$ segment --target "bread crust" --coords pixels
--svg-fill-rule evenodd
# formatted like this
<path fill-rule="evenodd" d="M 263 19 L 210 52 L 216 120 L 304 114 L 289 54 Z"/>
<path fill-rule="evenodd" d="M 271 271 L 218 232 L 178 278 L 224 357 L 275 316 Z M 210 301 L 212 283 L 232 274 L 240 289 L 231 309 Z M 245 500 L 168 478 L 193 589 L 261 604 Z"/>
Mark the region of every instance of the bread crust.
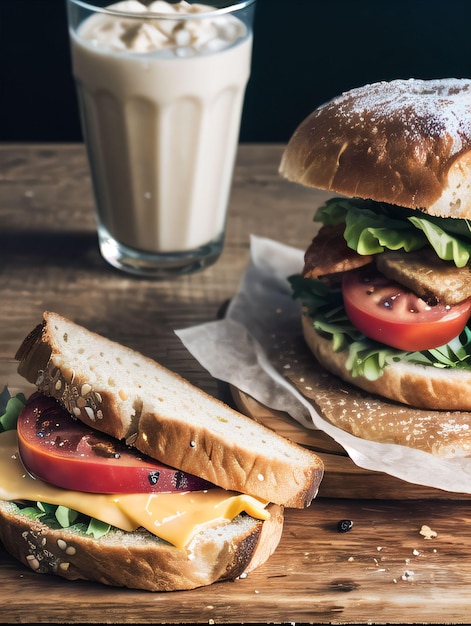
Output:
<path fill-rule="evenodd" d="M 97 540 L 91 537 L 65 529 L 54 530 L 39 521 L 34 521 L 19 513 L 15 504 L 0 501 L 0 538 L 9 554 L 37 573 L 55 575 L 71 580 L 86 580 L 107 585 L 153 591 L 171 591 L 191 589 L 226 580 L 233 580 L 263 564 L 275 550 L 281 537 L 283 526 L 283 508 L 277 505 L 269 505 L 270 519 L 264 522 L 247 516 L 240 516 L 232 523 L 199 533 L 187 549 L 179 549 L 153 536 L 146 531 L 130 533 L 122 531 L 110 531 L 109 535 Z"/>
<path fill-rule="evenodd" d="M 56 398 L 67 410 L 88 425 L 127 442 L 156 460 L 205 479 L 225 489 L 238 491 L 289 507 L 302 508 L 309 505 L 317 493 L 323 474 L 323 463 L 316 454 L 291 442 L 205 393 L 174 373 L 137 352 L 102 337 L 55 313 L 45 312 L 43 322 L 28 335 L 15 356 L 20 360 L 18 371 L 46 395 Z"/>
<path fill-rule="evenodd" d="M 409 79 L 377 83 L 350 90 L 313 111 L 297 128 L 287 146 L 280 165 L 280 173 L 291 181 L 353 197 L 359 197 L 421 210 L 432 215 L 459 218 L 471 218 L 471 79 L 448 79 L 426 80 Z"/>

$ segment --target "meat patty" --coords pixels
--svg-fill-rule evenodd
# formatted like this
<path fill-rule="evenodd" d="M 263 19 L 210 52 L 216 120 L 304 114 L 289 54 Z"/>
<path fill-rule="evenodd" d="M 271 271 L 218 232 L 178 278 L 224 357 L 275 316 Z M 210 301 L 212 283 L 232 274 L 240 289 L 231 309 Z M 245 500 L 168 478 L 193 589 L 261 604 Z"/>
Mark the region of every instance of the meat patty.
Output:
<path fill-rule="evenodd" d="M 453 305 L 463 301 L 471 296 L 471 272 L 468 267 L 457 268 L 453 262 L 441 260 L 432 249 L 424 249 L 415 252 L 393 251 L 384 252 L 375 256 L 376 265 L 379 271 L 389 278 L 407 287 L 432 306 L 439 303 Z"/>

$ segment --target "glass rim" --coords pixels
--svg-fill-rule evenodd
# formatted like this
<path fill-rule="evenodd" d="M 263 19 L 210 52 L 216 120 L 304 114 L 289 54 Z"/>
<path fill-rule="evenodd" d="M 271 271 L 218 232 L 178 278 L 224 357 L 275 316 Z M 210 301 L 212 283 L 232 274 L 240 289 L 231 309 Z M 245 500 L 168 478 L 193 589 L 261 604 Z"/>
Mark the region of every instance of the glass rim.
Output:
<path fill-rule="evenodd" d="M 214 17 L 243 9 L 255 4 L 256 0 L 241 0 L 234 2 L 228 1 L 227 6 L 219 7 L 207 12 L 193 13 L 175 13 L 171 14 L 167 13 L 155 12 L 136 13 L 128 11 L 118 10 L 107 7 L 100 7 L 93 4 L 86 0 L 66 0 L 70 5 L 74 5 L 94 12 L 113 16 L 148 20 L 149 19 L 175 20 L 204 19 Z M 110 4 L 113 4 L 113 0 L 110 0 Z"/>

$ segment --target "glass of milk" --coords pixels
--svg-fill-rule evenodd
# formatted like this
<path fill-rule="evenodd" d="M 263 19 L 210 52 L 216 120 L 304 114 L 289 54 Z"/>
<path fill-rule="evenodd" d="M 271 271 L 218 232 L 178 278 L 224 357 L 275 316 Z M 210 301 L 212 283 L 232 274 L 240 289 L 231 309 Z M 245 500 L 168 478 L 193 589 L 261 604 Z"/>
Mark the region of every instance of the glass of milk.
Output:
<path fill-rule="evenodd" d="M 216 262 L 222 251 L 245 89 L 250 75 L 254 0 L 234 2 L 209 0 L 196 3 L 140 0 L 126 0 L 110 4 L 110 0 L 67 0 L 73 74 L 76 82 L 83 132 L 89 159 L 95 199 L 99 242 L 102 255 L 113 266 L 137 275 L 161 278 L 200 270 Z"/>

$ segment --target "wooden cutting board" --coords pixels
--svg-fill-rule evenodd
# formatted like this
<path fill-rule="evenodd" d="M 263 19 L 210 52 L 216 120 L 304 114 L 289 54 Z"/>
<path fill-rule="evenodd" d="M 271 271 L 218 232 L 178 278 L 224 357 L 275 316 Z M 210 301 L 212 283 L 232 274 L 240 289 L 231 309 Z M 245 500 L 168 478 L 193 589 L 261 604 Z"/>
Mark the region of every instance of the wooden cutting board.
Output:
<path fill-rule="evenodd" d="M 314 450 L 323 461 L 325 466 L 325 473 L 319 492 L 319 497 L 336 498 L 414 500 L 420 499 L 471 500 L 471 495 L 452 493 L 407 482 L 384 473 L 363 469 L 355 465 L 343 448 L 323 431 L 307 429 L 293 419 L 286 413 L 275 411 L 263 405 L 253 398 L 231 385 L 230 390 L 232 398 L 238 410 L 295 442 Z"/>

